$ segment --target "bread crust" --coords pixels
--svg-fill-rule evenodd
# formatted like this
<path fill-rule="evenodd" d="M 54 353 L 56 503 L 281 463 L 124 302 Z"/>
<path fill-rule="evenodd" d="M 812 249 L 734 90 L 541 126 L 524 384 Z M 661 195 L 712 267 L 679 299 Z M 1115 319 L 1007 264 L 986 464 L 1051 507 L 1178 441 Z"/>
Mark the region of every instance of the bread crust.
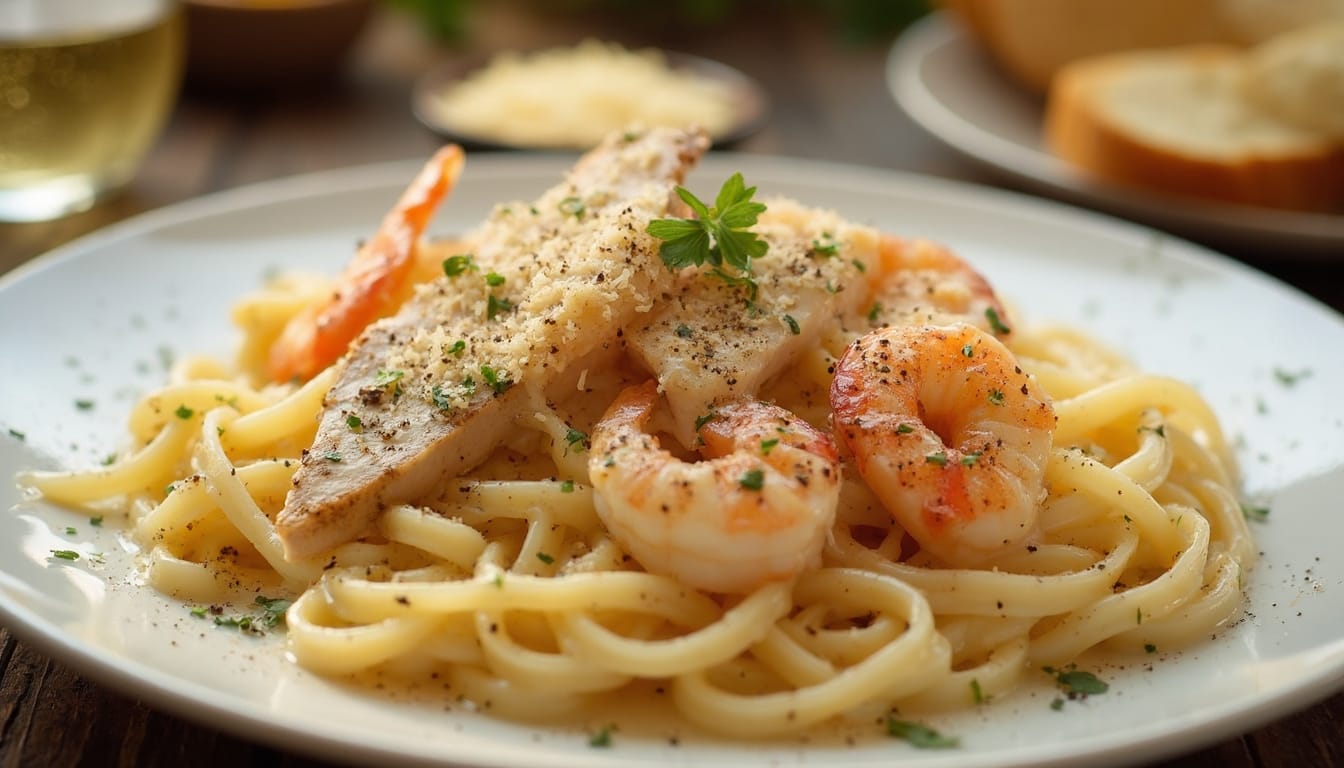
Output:
<path fill-rule="evenodd" d="M 1104 94 L 1115 79 L 1134 76 L 1136 57 L 1158 55 L 1170 57 L 1173 67 L 1237 66 L 1240 50 L 1218 46 L 1198 46 L 1162 54 L 1124 53 L 1078 61 L 1060 70 L 1050 88 L 1045 117 L 1045 140 L 1050 149 L 1069 163 L 1110 181 L 1180 195 L 1247 205 L 1320 212 L 1344 212 L 1344 146 L 1323 137 L 1301 139 L 1274 151 L 1245 147 L 1224 148 L 1200 154 L 1138 134 L 1116 121 Z M 1235 99 L 1241 95 L 1235 91 L 1222 96 Z"/>
<path fill-rule="evenodd" d="M 943 0 L 943 4 L 955 13 L 1013 79 L 1037 93 L 1045 93 L 1054 74 L 1064 65 L 1083 57 L 1117 51 L 1225 41 L 1230 38 L 1218 10 L 1222 0 L 982 0 Z"/>

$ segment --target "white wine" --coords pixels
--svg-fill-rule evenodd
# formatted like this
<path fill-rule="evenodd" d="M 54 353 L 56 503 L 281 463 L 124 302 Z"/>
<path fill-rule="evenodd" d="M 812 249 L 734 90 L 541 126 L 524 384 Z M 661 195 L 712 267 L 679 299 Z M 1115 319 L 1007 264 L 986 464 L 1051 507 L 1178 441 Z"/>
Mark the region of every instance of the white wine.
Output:
<path fill-rule="evenodd" d="M 167 3 L 155 17 L 126 26 L 84 28 L 20 37 L 0 23 L 0 220 L 33 220 L 49 218 L 88 207 L 103 193 L 128 183 L 161 129 L 175 99 L 182 68 L 182 34 L 179 13 Z"/>

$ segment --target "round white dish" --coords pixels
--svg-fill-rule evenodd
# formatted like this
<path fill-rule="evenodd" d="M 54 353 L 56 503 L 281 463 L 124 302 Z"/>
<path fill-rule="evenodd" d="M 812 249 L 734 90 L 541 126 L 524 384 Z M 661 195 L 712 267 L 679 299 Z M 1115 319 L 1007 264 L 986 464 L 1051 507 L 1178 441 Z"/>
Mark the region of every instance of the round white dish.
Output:
<path fill-rule="evenodd" d="M 502 722 L 405 695 L 377 695 L 310 675 L 285 660 L 280 634 L 257 638 L 218 628 L 137 582 L 133 553 L 110 523 L 95 528 L 85 516 L 22 497 L 12 481 L 0 485 L 0 621 L 19 636 L 88 675 L 175 713 L 286 749 L 364 763 L 558 766 L 681 763 L 724 765 L 893 764 L 920 767 L 1132 764 L 1195 748 L 1308 706 L 1344 685 L 1344 560 L 1329 555 L 1344 528 L 1335 507 L 1344 490 L 1344 402 L 1328 386 L 1344 379 L 1344 361 L 1322 351 L 1344 349 L 1344 318 L 1247 267 L 1140 227 L 1011 194 L 867 169 L 747 155 L 715 154 L 687 182 L 707 194 L 735 170 L 766 195 L 784 194 L 896 232 L 941 239 L 978 266 L 1029 322 L 1066 322 L 1082 327 L 1128 353 L 1144 368 L 1190 380 L 1209 398 L 1240 447 L 1248 497 L 1273 509 L 1268 523 L 1254 527 L 1264 557 L 1250 576 L 1248 616 L 1205 645 L 1104 671 L 1112 691 L 1053 711 L 1048 679 L 979 709 L 927 719 L 928 724 L 962 739 L 955 750 L 924 751 L 878 735 L 852 745 L 823 739 L 733 743 L 665 725 L 617 731 L 610 749 L 591 748 L 584 727 L 536 727 Z M 160 210 L 97 233 L 0 278 L 0 358 L 11 362 L 0 402 L 0 473 L 10 478 L 22 468 L 92 466 L 122 443 L 124 415 L 136 395 L 162 382 L 164 359 L 188 350 L 227 355 L 235 339 L 228 320 L 228 305 L 278 267 L 335 271 L 376 224 L 419 165 L 407 163 L 346 170 L 258 185 Z M 457 190 L 431 229 L 446 234 L 469 228 L 497 201 L 529 198 L 559 178 L 567 159 L 530 156 L 472 156 Z M 71 562 L 51 554 L 68 548 L 82 555 Z"/>
<path fill-rule="evenodd" d="M 1025 90 L 1004 75 L 975 41 L 943 14 L 933 14 L 908 29 L 893 45 L 887 63 L 887 83 L 897 102 L 918 125 L 952 148 L 1014 178 L 1032 189 L 1157 226 L 1176 234 L 1273 259 L 1314 258 L 1344 258 L 1344 215 L 1285 211 L 1182 198 L 1120 186 L 1090 177 L 1049 153 L 1042 144 L 1043 99 Z"/>
<path fill-rule="evenodd" d="M 412 112 L 423 125 L 445 140 L 457 142 L 474 149 L 546 150 L 561 151 L 562 147 L 544 147 L 518 143 L 460 129 L 451 112 L 446 111 L 444 96 L 459 82 L 488 65 L 489 61 L 477 60 L 448 60 L 430 69 L 418 78 L 412 90 L 411 101 Z M 717 83 L 733 95 L 733 121 L 710 137 L 715 148 L 728 148 L 757 132 L 764 124 L 770 112 L 770 100 L 764 88 L 755 80 L 740 70 L 718 61 L 698 56 L 672 51 L 660 51 L 670 69 Z"/>

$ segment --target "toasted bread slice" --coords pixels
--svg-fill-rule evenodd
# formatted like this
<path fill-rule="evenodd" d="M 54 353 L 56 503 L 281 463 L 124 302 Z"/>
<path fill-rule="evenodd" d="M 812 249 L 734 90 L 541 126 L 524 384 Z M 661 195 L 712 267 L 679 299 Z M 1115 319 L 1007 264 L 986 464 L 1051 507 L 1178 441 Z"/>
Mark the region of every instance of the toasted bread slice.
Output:
<path fill-rule="evenodd" d="M 1298 126 L 1322 133 L 1344 144 L 1344 20 L 1308 26 L 1273 38 L 1248 54 L 1246 86 L 1249 98 L 1262 108 Z"/>
<path fill-rule="evenodd" d="M 1051 87 L 1046 110 L 1046 141 L 1053 151 L 1069 162 L 1108 180 L 1177 194 L 1251 205 L 1314 211 L 1344 210 L 1344 146 L 1318 131 L 1294 125 L 1261 108 L 1245 94 L 1245 54 L 1240 48 L 1221 46 L 1194 46 L 1156 51 L 1129 52 L 1089 58 L 1072 63 L 1060 71 Z"/>

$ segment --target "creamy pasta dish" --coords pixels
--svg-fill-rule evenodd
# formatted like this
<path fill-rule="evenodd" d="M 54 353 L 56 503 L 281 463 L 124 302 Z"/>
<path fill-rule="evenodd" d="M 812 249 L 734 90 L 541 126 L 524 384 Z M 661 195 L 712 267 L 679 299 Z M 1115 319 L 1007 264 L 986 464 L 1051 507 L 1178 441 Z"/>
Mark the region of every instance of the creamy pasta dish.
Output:
<path fill-rule="evenodd" d="M 821 724 L 966 708 L 1009 694 L 1043 667 L 1066 670 L 1090 649 L 1140 655 L 1194 645 L 1240 615 L 1243 577 L 1254 558 L 1229 449 L 1211 407 L 1187 384 L 1135 368 L 1079 331 L 1025 324 L 972 266 L 940 244 L 880 231 L 728 177 L 716 191 L 681 186 L 709 142 L 699 130 L 650 128 L 612 134 L 533 201 L 501 201 L 481 224 L 451 240 L 426 240 L 426 224 L 463 169 L 462 151 L 447 146 L 432 158 L 339 277 L 281 276 L 234 306 L 243 341 L 237 363 L 183 359 L 167 385 L 140 400 L 128 418 L 134 448 L 103 469 L 22 476 L 49 501 L 76 506 L 123 502 L 152 587 L 191 606 L 285 596 L 286 646 L 299 666 L 333 678 L 372 672 L 443 681 L 457 696 L 496 717 L 533 721 L 614 701 L 655 684 L 671 717 L 731 737 L 778 737 Z"/>

